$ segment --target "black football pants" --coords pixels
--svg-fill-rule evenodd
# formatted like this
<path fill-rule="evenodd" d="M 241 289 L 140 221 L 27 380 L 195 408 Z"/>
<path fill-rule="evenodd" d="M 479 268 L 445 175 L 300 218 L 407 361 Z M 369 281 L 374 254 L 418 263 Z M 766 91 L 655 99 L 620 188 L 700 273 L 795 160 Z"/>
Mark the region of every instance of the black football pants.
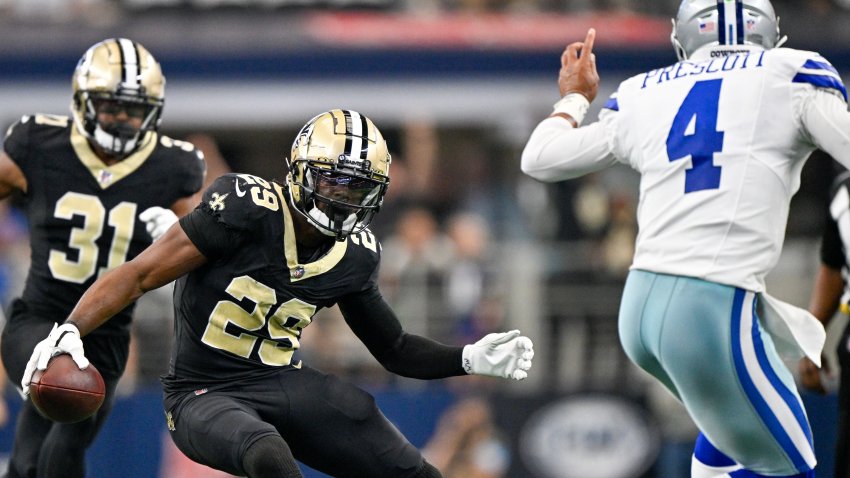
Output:
<path fill-rule="evenodd" d="M 847 325 L 838 344 L 837 353 L 839 364 L 841 369 L 839 391 L 839 415 L 835 453 L 835 478 L 850 478 L 850 324 Z"/>
<path fill-rule="evenodd" d="M 279 434 L 286 442 L 297 460 L 319 471 L 338 478 L 413 478 L 423 468 L 423 457 L 379 410 L 373 397 L 363 390 L 338 378 L 305 366 L 300 369 L 286 367 L 262 377 L 235 381 L 225 386 L 205 388 L 197 391 L 165 393 L 165 409 L 173 429 L 170 434 L 178 448 L 191 459 L 208 466 L 241 476 L 245 474 L 242 463 L 246 450 L 259 439 L 272 434 Z"/>

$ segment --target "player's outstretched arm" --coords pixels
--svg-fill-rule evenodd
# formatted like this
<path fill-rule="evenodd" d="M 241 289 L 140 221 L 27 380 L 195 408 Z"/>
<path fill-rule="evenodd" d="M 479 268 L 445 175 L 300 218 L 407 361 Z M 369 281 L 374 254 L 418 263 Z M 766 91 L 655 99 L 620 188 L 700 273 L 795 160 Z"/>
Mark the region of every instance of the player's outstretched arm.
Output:
<path fill-rule="evenodd" d="M 570 44 L 562 54 L 558 82 L 561 99 L 555 103 L 553 113 L 538 125 L 532 133 L 522 153 L 521 168 L 526 175 L 545 182 L 559 181 L 576 177 L 606 168 L 616 162 L 609 139 L 612 133 L 598 123 L 579 128 L 598 91 L 599 80 L 593 50 L 596 32 L 590 28 L 584 41 Z"/>
<path fill-rule="evenodd" d="M 65 322 L 72 323 L 79 329 L 81 335 L 85 336 L 146 292 L 169 283 L 205 263 L 206 259 L 188 237 L 181 227 L 173 227 L 158 241 L 146 249 L 134 259 L 109 272 L 96 281 L 81 298 Z"/>
<path fill-rule="evenodd" d="M 86 335 L 148 291 L 169 283 L 205 263 L 206 259 L 190 240 L 181 227 L 172 227 L 163 237 L 132 260 L 107 273 L 95 282 L 83 295 L 65 322 L 54 329 L 48 337 L 37 344 L 27 365 L 22 381 L 25 394 L 34 370 L 44 370 L 50 358 L 61 353 L 69 353 L 81 369 L 89 364 L 83 353 L 81 337 Z"/>
<path fill-rule="evenodd" d="M 520 380 L 526 378 L 533 356 L 533 346 L 531 340 L 515 331 L 487 335 L 476 343 L 460 347 L 449 346 L 427 338 L 404 332 L 395 314 L 382 297 L 376 287 L 368 291 L 350 295 L 342 299 L 338 303 L 345 319 L 351 329 L 366 346 L 374 357 L 389 371 L 402 376 L 421 379 L 436 379 L 467 374 L 483 375 Z"/>
<path fill-rule="evenodd" d="M 589 29 L 584 42 L 575 42 L 567 46 L 561 57 L 561 68 L 559 72 L 558 83 L 561 100 L 555 104 L 555 109 L 551 116 L 560 116 L 568 121 L 576 128 L 580 125 L 586 113 L 590 103 L 594 100 L 598 92 L 599 80 L 593 49 L 596 34 L 595 29 Z"/>

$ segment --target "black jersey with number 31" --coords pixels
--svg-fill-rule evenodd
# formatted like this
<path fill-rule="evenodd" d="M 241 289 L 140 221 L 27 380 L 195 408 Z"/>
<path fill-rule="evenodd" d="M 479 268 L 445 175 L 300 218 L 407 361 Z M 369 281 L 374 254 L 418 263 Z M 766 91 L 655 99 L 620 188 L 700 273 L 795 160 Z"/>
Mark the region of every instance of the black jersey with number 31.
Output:
<path fill-rule="evenodd" d="M 192 390 L 272 372 L 282 366 L 298 366 L 299 361 L 293 358 L 303 328 L 310 324 L 314 315 L 320 308 L 333 306 L 341 296 L 373 288 L 377 279 L 381 247 L 368 229 L 334 244 L 319 257 L 299 262 L 291 214 L 300 214 L 289 208 L 286 192 L 282 186 L 255 176 L 244 174 L 229 174 L 219 178 L 206 191 L 199 207 L 180 222 L 189 238 L 208 259 L 206 264 L 178 280 L 175 289 L 176 335 L 169 373 L 164 379 L 167 391 Z M 193 215 L 206 215 L 206 225 L 228 229 L 234 241 L 213 251 L 208 234 L 187 225 L 193 222 Z"/>
<path fill-rule="evenodd" d="M 192 195 L 201 188 L 204 172 L 203 156 L 193 145 L 151 132 L 141 140 L 142 146 L 133 154 L 109 167 L 96 157 L 87 141 L 65 116 L 37 115 L 26 116 L 9 128 L 4 144 L 5 152 L 21 169 L 27 180 L 27 190 L 23 197 L 30 229 L 31 265 L 23 295 L 29 309 L 50 320 L 61 321 L 65 319 L 85 290 L 103 273 L 134 257 L 151 243 L 151 238 L 137 215 L 151 206 L 169 207 L 180 198 Z M 99 334 L 128 333 L 131 305 L 93 333 Z"/>

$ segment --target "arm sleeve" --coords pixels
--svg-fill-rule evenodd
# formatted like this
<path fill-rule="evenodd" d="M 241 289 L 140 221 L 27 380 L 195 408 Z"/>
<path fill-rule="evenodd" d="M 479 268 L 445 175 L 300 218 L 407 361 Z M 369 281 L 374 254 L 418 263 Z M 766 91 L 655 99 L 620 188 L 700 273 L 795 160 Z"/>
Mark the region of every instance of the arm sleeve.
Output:
<path fill-rule="evenodd" d="M 603 169 L 616 163 L 617 159 L 613 153 L 613 146 L 610 140 L 612 134 L 605 122 L 600 121 L 578 128 L 573 128 L 569 122 L 560 117 L 551 117 L 544 120 L 535 128 L 522 154 L 521 167 L 524 173 L 540 181 L 553 182 L 572 178 Z"/>
<path fill-rule="evenodd" d="M 841 269 L 845 262 L 840 235 L 836 222 L 831 217 L 828 218 L 822 241 L 820 254 L 822 263 L 833 269 Z"/>
<path fill-rule="evenodd" d="M 462 367 L 462 347 L 449 346 L 423 337 L 404 332 L 395 314 L 382 297 L 376 286 L 366 291 L 351 294 L 340 300 L 338 304 L 346 321 L 351 329 L 383 367 L 389 371 L 402 376 L 420 379 L 436 379 L 467 374 Z"/>
<path fill-rule="evenodd" d="M 850 114 L 847 110 L 847 105 L 840 96 L 829 90 L 819 89 L 810 89 L 802 98 L 801 120 L 804 128 L 814 145 L 828 153 L 845 167 L 850 169 Z"/>

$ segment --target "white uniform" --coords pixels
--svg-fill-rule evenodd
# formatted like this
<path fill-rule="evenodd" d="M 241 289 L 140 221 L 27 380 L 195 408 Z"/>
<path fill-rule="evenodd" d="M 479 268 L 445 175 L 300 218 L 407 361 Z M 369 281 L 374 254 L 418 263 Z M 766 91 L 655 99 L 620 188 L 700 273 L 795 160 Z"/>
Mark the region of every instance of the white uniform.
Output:
<path fill-rule="evenodd" d="M 821 148 L 850 168 L 850 116 L 847 112 L 846 91 L 835 69 L 817 53 L 782 48 L 770 50 L 752 48 L 748 54 L 711 58 L 711 50 L 700 50 L 708 58 L 685 61 L 624 80 L 600 114 L 600 122 L 575 130 L 560 117 L 545 119 L 534 131 L 522 156 L 522 169 L 526 174 L 544 181 L 556 181 L 577 176 L 621 161 L 641 173 L 638 219 L 639 229 L 633 268 L 696 277 L 757 292 L 764 291 L 764 276 L 774 267 L 781 251 L 791 196 L 798 190 L 803 162 L 815 148 Z"/>
<path fill-rule="evenodd" d="M 803 163 L 815 148 L 821 148 L 850 168 L 850 115 L 847 111 L 847 93 L 836 70 L 818 53 L 779 48 L 771 50 L 735 45 L 741 53 L 728 55 L 729 45 L 700 49 L 688 60 L 625 80 L 605 105 L 598 122 L 576 130 L 560 116 L 546 119 L 535 129 L 522 155 L 522 171 L 542 181 L 560 181 L 623 162 L 641 173 L 636 252 L 620 305 L 619 332 L 625 351 L 634 362 L 660 380 L 683 403 L 710 444 L 722 453 L 714 458 L 698 457 L 702 463 L 731 471 L 745 468 L 762 476 L 802 476 L 816 466 L 811 431 L 793 378 L 779 357 L 793 351 L 819 361 L 824 335 L 822 326 L 809 313 L 769 297 L 764 290 L 764 277 L 774 266 L 781 252 L 791 196 L 798 190 Z"/>

